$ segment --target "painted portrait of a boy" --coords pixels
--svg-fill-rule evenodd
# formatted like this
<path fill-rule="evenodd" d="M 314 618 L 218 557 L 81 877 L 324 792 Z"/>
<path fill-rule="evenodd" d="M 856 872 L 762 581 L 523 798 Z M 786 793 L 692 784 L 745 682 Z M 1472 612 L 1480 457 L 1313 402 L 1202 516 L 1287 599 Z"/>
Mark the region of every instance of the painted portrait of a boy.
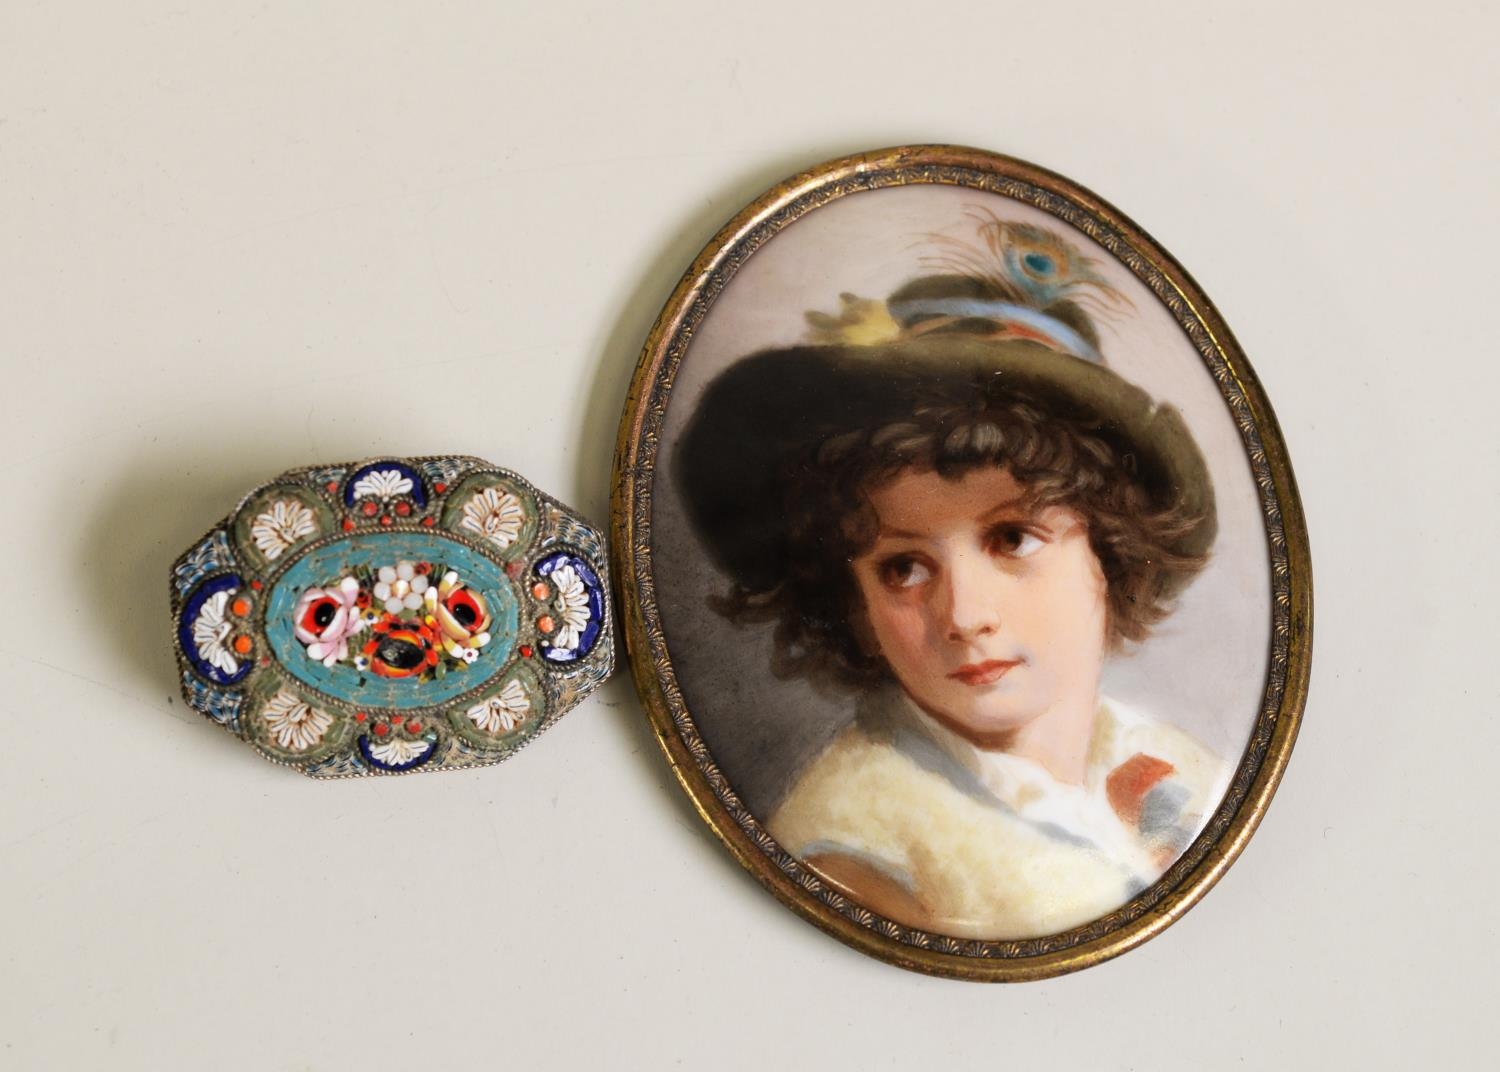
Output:
<path fill-rule="evenodd" d="M 722 638 L 701 657 L 680 660 L 705 733 L 775 841 L 850 898 L 901 924 L 963 938 L 1030 938 L 1060 932 L 1110 912 L 1156 881 L 1198 834 L 1224 792 L 1234 766 L 1232 716 L 1172 717 L 1184 691 L 1164 679 L 1195 672 L 1178 655 L 1126 674 L 1128 700 L 1111 694 L 1111 668 L 1136 661 L 1172 629 L 1180 604 L 1219 555 L 1220 500 L 1213 466 L 1180 409 L 1132 380 L 1112 362 L 1113 325 L 1136 318 L 1141 302 L 1065 227 L 936 197 L 925 217 L 950 225 L 891 237 L 898 282 L 871 297 L 854 278 L 821 308 L 807 301 L 799 338 L 743 349 L 704 377 L 690 415 L 674 433 L 671 472 L 688 536 L 710 566 L 696 578 L 699 606 L 664 609 L 666 628 Z M 767 321 L 770 309 L 746 312 L 742 325 Z M 1224 706 L 1249 723 L 1238 694 Z M 1232 502 L 1245 496 L 1230 476 Z"/>

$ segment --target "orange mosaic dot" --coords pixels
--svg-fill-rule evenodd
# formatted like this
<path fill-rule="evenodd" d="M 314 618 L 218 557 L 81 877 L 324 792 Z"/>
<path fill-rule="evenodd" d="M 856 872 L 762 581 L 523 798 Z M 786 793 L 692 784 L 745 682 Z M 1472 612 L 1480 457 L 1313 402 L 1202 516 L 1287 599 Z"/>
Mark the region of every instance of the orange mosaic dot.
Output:
<path fill-rule="evenodd" d="M 252 642 L 250 636 L 241 635 L 235 637 L 232 643 L 233 649 L 238 653 L 242 655 L 247 654 L 252 650 Z"/>
<path fill-rule="evenodd" d="M 233 601 L 231 605 L 231 610 L 236 616 L 243 617 L 249 614 L 250 610 L 250 604 L 248 599 L 240 598 Z"/>
<path fill-rule="evenodd" d="M 555 629 L 555 623 L 552 617 L 548 616 L 543 616 L 537 620 L 536 625 L 540 632 L 549 634 Z"/>
<path fill-rule="evenodd" d="M 545 583 L 539 582 L 532 586 L 531 592 L 534 598 L 538 600 L 546 599 L 550 594 L 550 589 Z"/>

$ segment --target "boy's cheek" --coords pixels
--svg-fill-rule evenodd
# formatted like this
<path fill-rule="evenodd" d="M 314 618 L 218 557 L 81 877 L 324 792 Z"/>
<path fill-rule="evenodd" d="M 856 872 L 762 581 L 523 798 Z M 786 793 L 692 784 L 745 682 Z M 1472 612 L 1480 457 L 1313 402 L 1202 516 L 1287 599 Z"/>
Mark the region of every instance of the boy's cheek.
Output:
<path fill-rule="evenodd" d="M 936 621 L 917 613 L 905 614 L 898 626 L 898 639 L 908 659 L 925 663 L 937 661 L 940 657 L 942 638 L 940 626 Z"/>
<path fill-rule="evenodd" d="M 926 627 L 919 613 L 908 607 L 886 604 L 874 614 L 866 630 L 871 636 L 879 650 L 886 658 L 900 661 L 911 653 L 912 649 L 922 645 Z"/>

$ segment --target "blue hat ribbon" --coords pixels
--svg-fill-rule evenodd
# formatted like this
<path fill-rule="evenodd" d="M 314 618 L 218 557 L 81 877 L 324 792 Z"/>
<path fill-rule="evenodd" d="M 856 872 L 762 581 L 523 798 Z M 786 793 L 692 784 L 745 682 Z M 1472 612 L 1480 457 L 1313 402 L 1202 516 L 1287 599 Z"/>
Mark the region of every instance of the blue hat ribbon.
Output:
<path fill-rule="evenodd" d="M 1052 340 L 1059 348 L 1077 357 L 1101 365 L 1104 359 L 1097 348 L 1073 328 L 1055 318 L 1030 307 L 1000 300 L 956 297 L 937 298 L 904 300 L 888 303 L 889 312 L 898 322 L 909 323 L 914 318 L 922 316 L 939 316 L 993 320 L 999 322 L 1013 322 L 1030 328 Z"/>

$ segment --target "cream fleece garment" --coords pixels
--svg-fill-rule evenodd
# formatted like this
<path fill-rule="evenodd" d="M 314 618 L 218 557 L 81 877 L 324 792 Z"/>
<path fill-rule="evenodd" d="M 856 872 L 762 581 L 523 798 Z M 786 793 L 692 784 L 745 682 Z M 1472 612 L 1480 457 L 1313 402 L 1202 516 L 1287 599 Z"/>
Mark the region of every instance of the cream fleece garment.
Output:
<path fill-rule="evenodd" d="M 786 850 L 802 858 L 833 853 L 847 854 L 898 881 L 930 910 L 935 930 L 957 937 L 999 939 L 1039 937 L 1086 923 L 1117 908 L 1154 881 L 1194 838 L 1228 785 L 1228 766 L 1185 733 L 1109 700 L 1100 702 L 1084 786 L 1063 785 L 1030 760 L 980 749 L 935 722 L 898 693 L 881 695 L 804 771 L 767 826 Z"/>

